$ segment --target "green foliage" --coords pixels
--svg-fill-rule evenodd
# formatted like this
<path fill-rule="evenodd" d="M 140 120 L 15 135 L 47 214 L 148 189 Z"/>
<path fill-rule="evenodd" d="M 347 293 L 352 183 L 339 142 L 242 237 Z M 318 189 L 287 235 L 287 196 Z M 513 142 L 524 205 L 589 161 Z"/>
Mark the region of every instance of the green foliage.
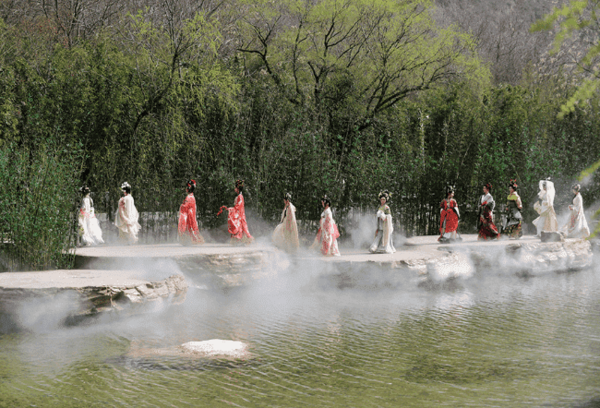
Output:
<path fill-rule="evenodd" d="M 560 194 L 580 172 L 600 157 L 600 110 L 596 91 L 585 95 L 591 104 L 569 104 L 569 114 L 557 121 L 555 113 L 574 91 L 561 78 L 543 81 L 530 75 L 520 86 L 491 85 L 488 71 L 473 51 L 472 38 L 453 27 L 439 28 L 432 17 L 432 2 L 423 0 L 239 2 L 239 11 L 245 18 L 225 27 L 223 20 L 203 12 L 189 18 L 156 23 L 148 9 L 123 17 L 115 27 L 101 31 L 90 41 L 77 41 L 66 47 L 52 36 L 41 22 L 39 30 L 0 25 L 0 148 L 4 156 L 2 174 L 14 179 L 9 185 L 23 186 L 27 176 L 44 174 L 46 170 L 58 187 L 49 189 L 57 201 L 52 204 L 61 216 L 46 218 L 61 224 L 65 235 L 40 235 L 35 228 L 58 229 L 60 224 L 34 224 L 8 229 L 20 263 L 60 264 L 58 254 L 74 231 L 66 223 L 67 201 L 75 209 L 72 194 L 81 183 L 88 183 L 94 194 L 95 210 L 114 215 L 120 193 L 119 184 L 127 179 L 140 212 L 176 212 L 184 195 L 184 183 L 190 177 L 199 181 L 195 194 L 202 228 L 223 227 L 224 220 L 213 216 L 221 205 L 233 203 L 233 180 L 243 178 L 249 215 L 258 215 L 269 222 L 280 217 L 283 192 L 291 192 L 305 233 L 312 229 L 321 209 L 318 207 L 320 195 L 329 194 L 343 230 L 352 208 L 371 212 L 377 207 L 377 193 L 386 188 L 394 194 L 391 207 L 400 230 L 408 234 L 437 234 L 440 201 L 446 184 L 453 184 L 463 217 L 462 232 L 473 231 L 475 202 L 481 193 L 481 185 L 491 181 L 497 202 L 503 203 L 507 181 L 517 177 L 527 219 L 534 217 L 530 204 L 535 200 L 538 180 L 551 176 L 556 180 L 558 206 L 569 198 Z M 12 220 L 28 216 L 19 207 L 37 208 L 35 202 L 8 201 Z M 226 34 L 233 30 L 238 51 L 227 54 Z M 585 192 L 588 203 L 600 197 L 600 189 L 594 184 Z M 40 243 L 54 249 L 45 257 L 29 249 Z M 14 190 L 3 190 L 9 198 Z M 64 152 L 58 146 L 72 146 Z"/>
<path fill-rule="evenodd" d="M 474 53 L 475 44 L 469 35 L 461 33 L 451 26 L 444 29 L 437 26 L 432 18 L 433 4 L 430 0 L 397 1 L 393 0 L 366 1 L 362 0 L 324 0 L 319 2 L 289 1 L 279 2 L 275 9 L 270 2 L 257 2 L 248 6 L 248 18 L 241 20 L 240 29 L 245 31 L 246 42 L 240 49 L 246 56 L 248 66 L 271 78 L 293 104 L 307 105 L 344 121 L 337 126 L 345 129 L 357 126 L 362 129 L 370 126 L 372 119 L 407 97 L 454 77 L 468 75 L 479 80 L 489 80 L 489 71 L 480 62 Z M 340 118 L 342 107 L 348 113 Z M 335 134 L 340 129 L 332 129 Z"/>
<path fill-rule="evenodd" d="M 76 186 L 79 182 L 81 159 L 80 146 L 39 146 L 33 151 L 18 149 L 14 144 L 10 143 L 0 148 L 0 177 L 3 181 L 0 185 L 0 218 L 3 259 L 3 269 L 12 270 L 21 270 L 26 269 L 37 270 L 55 267 L 68 267 L 72 265 L 73 258 L 68 253 L 74 245 L 78 199 Z"/>
<path fill-rule="evenodd" d="M 580 72 L 585 72 L 585 77 L 577 87 L 570 97 L 561 106 L 557 117 L 561 119 L 575 111 L 575 106 L 582 101 L 588 101 L 596 93 L 600 79 L 598 75 L 597 59 L 600 55 L 600 44 L 598 34 L 600 27 L 598 23 L 598 14 L 600 3 L 596 0 L 572 0 L 561 8 L 557 8 L 532 25 L 531 32 L 552 30 L 558 25 L 555 35 L 552 53 L 557 53 L 564 45 L 566 41 L 572 38 L 575 32 L 581 32 L 581 38 L 585 38 L 587 50 L 583 56 L 578 54 L 575 58 Z"/>

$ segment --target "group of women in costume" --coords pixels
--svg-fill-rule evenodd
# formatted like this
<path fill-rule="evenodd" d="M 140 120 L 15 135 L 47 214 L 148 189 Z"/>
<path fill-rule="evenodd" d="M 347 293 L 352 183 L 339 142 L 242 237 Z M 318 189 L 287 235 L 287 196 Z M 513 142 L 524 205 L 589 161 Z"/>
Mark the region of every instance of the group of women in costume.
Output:
<path fill-rule="evenodd" d="M 134 245 L 138 240 L 138 233 L 141 227 L 138 222 L 139 214 L 134 204 L 129 183 L 125 182 L 121 186 L 122 193 L 115 216 L 115 225 L 118 229 L 120 242 Z M 196 184 L 195 180 L 189 180 L 186 184 L 186 196 L 180 208 L 178 226 L 179 240 L 182 245 L 197 245 L 205 242 L 199 231 L 196 214 L 196 201 L 194 195 Z M 379 194 L 379 207 L 376 214 L 376 226 L 374 239 L 368 250 L 373 253 L 396 253 L 393 243 L 393 222 L 389 203 L 392 195 L 386 190 Z M 326 195 L 321 198 L 322 211 L 319 226 L 312 248 L 318 248 L 324 256 L 340 256 L 337 240 L 340 234 L 331 209 L 331 201 Z M 295 252 L 299 247 L 299 241 L 296 217 L 296 207 L 291 203 L 291 193 L 286 193 L 283 198 L 284 206 L 279 223 L 273 232 L 272 241 L 276 246 L 289 252 Z M 237 180 L 235 186 L 236 196 L 233 207 L 222 206 L 217 215 L 227 209 L 228 219 L 228 229 L 232 243 L 251 243 L 254 239 L 249 231 L 245 213 L 245 204 L 243 194 L 244 180 Z M 540 216 L 533 221 L 539 237 L 542 232 L 558 232 L 558 224 L 553 206 L 555 193 L 554 184 L 549 180 L 541 180 L 539 186 L 538 200 L 533 207 Z M 102 232 L 94 212 L 93 201 L 90 196 L 90 189 L 84 185 L 80 190 L 83 196 L 79 217 L 80 234 L 83 245 L 95 245 L 103 243 Z M 460 214 L 453 187 L 447 187 L 446 196 L 440 204 L 440 242 L 461 241 L 458 229 Z M 483 186 L 483 194 L 478 201 L 478 240 L 498 239 L 501 233 L 494 222 L 495 201 L 492 195 L 492 185 L 488 183 Z M 506 216 L 502 226 L 502 233 L 510 238 L 517 239 L 523 235 L 521 210 L 524 206 L 519 195 L 516 180 L 511 180 L 509 184 L 509 193 L 507 197 Z M 566 237 L 587 238 L 590 234 L 583 210 L 583 202 L 580 192 L 580 186 L 576 183 L 572 188 L 574 196 L 573 204 L 569 206 L 570 214 L 568 222 L 560 231 Z"/>
<path fill-rule="evenodd" d="M 138 240 L 138 233 L 141 227 L 139 223 L 139 214 L 135 206 L 129 183 L 125 182 L 121 185 L 123 197 L 120 198 L 115 216 L 115 225 L 118 229 L 120 243 L 135 244 Z M 201 244 L 205 242 L 198 229 L 194 191 L 196 187 L 196 180 L 189 180 L 186 184 L 186 196 L 180 208 L 178 226 L 179 242 L 184 245 L 192 245 Z M 228 229 L 232 243 L 251 243 L 254 239 L 249 231 L 245 213 L 245 204 L 243 194 L 244 180 L 237 180 L 235 186 L 236 196 L 233 207 L 221 206 L 217 216 L 227 209 L 228 219 Z M 294 252 L 300 247 L 296 215 L 296 209 L 291 200 L 291 194 L 287 192 L 284 196 L 284 207 L 280 221 L 273 233 L 272 240 L 276 246 L 289 252 Z M 321 198 L 322 211 L 319 226 L 313 245 L 325 256 L 340 256 L 337 240 L 340 234 L 331 209 L 331 201 L 326 195 Z M 392 236 L 393 228 L 392 215 L 388 204 L 391 195 L 387 190 L 379 194 L 380 206 L 377 212 L 377 226 L 374 240 L 370 248 L 372 253 L 395 253 Z M 90 196 L 90 189 L 84 185 L 80 190 L 83 195 L 79 216 L 80 235 L 83 245 L 95 245 L 103 243 L 102 232 L 94 212 L 93 201 Z"/>
<path fill-rule="evenodd" d="M 580 191 L 580 184 L 574 184 L 571 189 L 573 194 L 573 204 L 569 206 L 569 218 L 566 224 L 559 230 L 554 204 L 555 190 L 553 182 L 548 179 L 539 181 L 539 188 L 538 199 L 533 207 L 539 215 L 533 222 L 536 229 L 536 236 L 540 237 L 542 232 L 558 232 L 566 238 L 587 238 L 590 234 L 583 208 L 583 201 Z M 496 205 L 491 194 L 492 185 L 488 183 L 483 188 L 483 193 L 478 204 L 478 238 L 482 240 L 496 239 L 500 237 L 500 233 L 494 222 L 493 212 Z M 523 207 L 522 201 L 518 193 L 518 186 L 515 179 L 509 182 L 509 194 L 507 198 L 506 213 L 506 218 L 503 224 L 503 233 L 514 240 L 522 237 L 522 216 L 521 211 Z"/>

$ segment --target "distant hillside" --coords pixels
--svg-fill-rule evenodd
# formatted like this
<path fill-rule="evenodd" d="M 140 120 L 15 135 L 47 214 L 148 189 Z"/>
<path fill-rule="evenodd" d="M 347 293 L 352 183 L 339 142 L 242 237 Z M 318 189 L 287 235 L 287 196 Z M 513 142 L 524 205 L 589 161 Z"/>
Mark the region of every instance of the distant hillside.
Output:
<path fill-rule="evenodd" d="M 565 0 L 436 0 L 438 19 L 445 24 L 457 24 L 464 30 L 473 34 L 478 40 L 480 54 L 489 64 L 496 83 L 518 84 L 521 79 L 523 71 L 530 63 L 541 74 L 555 74 L 562 67 L 572 67 L 572 55 L 576 55 L 582 47 L 581 43 L 574 41 L 556 56 L 549 55 L 554 33 L 530 33 L 529 29 L 534 22 L 550 12 L 552 8 L 564 4 Z"/>

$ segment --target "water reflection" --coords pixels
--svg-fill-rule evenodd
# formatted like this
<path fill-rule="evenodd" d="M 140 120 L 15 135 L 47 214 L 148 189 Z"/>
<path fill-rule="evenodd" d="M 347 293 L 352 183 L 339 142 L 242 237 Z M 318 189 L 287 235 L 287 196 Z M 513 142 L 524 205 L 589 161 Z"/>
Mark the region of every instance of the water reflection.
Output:
<path fill-rule="evenodd" d="M 524 279 L 502 274 L 453 281 L 452 285 L 420 286 L 407 277 L 402 285 L 374 288 L 366 284 L 366 275 L 353 280 L 361 284 L 340 287 L 332 280 L 318 275 L 324 271 L 294 269 L 249 286 L 225 291 L 191 288 L 184 305 L 136 317 L 107 316 L 88 326 L 0 336 L 0 406 L 81 406 L 97 404 L 124 406 L 388 406 L 519 406 L 594 407 L 600 395 L 600 279 L 594 270 Z M 256 358 L 245 362 L 188 361 L 126 357 L 132 348 L 169 347 L 193 340 L 206 340 L 216 338 L 248 342 Z"/>

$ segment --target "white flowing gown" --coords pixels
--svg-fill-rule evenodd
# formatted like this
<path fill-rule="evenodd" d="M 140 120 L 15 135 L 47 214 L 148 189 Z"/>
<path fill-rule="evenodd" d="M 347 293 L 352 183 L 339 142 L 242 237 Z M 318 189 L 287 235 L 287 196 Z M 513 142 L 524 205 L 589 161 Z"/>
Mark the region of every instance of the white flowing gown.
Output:
<path fill-rule="evenodd" d="M 555 195 L 555 191 L 553 182 L 545 180 L 541 180 L 539 183 L 539 191 L 538 196 L 541 201 L 541 206 L 537 202 L 534 208 L 540 215 L 533 222 L 537 230 L 537 236 L 540 236 L 542 231 L 549 232 L 558 232 L 558 223 L 555 211 L 553 205 Z M 543 187 L 543 183 L 546 183 L 546 188 Z"/>
<path fill-rule="evenodd" d="M 138 240 L 138 233 L 141 228 L 140 224 L 138 222 L 139 214 L 134 204 L 134 198 L 129 194 L 120 199 L 119 202 L 115 218 L 115 224 L 119 230 L 119 238 L 124 241 L 126 241 L 130 244 L 135 244 Z"/>
<path fill-rule="evenodd" d="M 377 217 L 377 226 L 376 235 L 369 249 L 370 253 L 386 253 L 391 254 L 396 252 L 393 243 L 393 230 L 392 216 L 389 208 L 387 205 L 378 209 L 376 217 Z"/>
<path fill-rule="evenodd" d="M 568 238 L 586 238 L 590 236 L 590 232 L 584 212 L 582 195 L 578 192 L 573 200 L 573 204 L 570 208 L 570 218 L 560 231 Z"/>
<path fill-rule="evenodd" d="M 104 243 L 102 236 L 102 231 L 99 225 L 98 219 L 96 218 L 92 200 L 88 193 L 82 200 L 80 211 L 78 219 L 80 236 L 83 244 L 86 245 L 96 245 Z"/>
<path fill-rule="evenodd" d="M 299 249 L 299 243 L 297 223 L 295 214 L 296 210 L 295 206 L 290 202 L 288 206 L 283 210 L 280 223 L 273 232 L 272 241 L 277 247 L 289 252 L 293 252 Z"/>

